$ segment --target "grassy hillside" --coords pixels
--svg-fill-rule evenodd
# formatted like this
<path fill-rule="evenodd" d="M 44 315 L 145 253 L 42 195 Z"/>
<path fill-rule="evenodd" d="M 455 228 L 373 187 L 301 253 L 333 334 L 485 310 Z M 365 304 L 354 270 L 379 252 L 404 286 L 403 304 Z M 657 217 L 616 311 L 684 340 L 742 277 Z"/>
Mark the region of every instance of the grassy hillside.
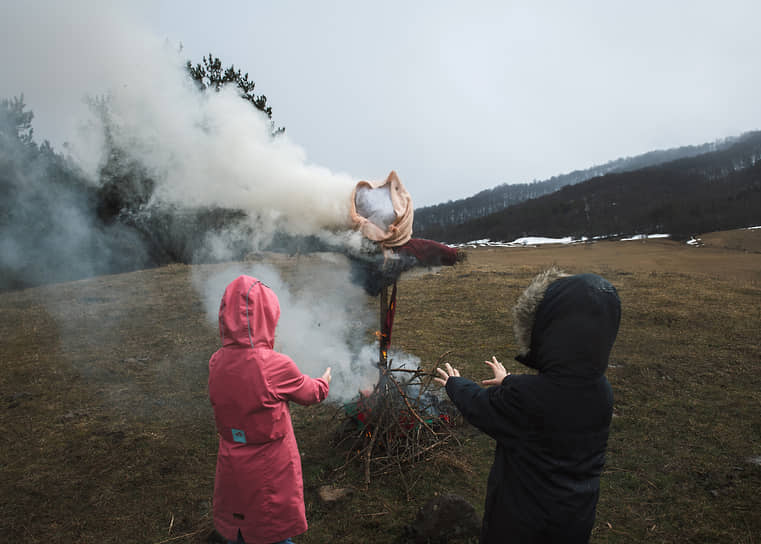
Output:
<path fill-rule="evenodd" d="M 484 377 L 483 360 L 496 354 L 513 373 L 525 371 L 513 359 L 510 306 L 533 275 L 552 263 L 574 272 L 591 271 L 605 275 L 620 291 L 624 313 L 608 376 L 615 391 L 615 411 L 593 542 L 757 542 L 761 531 L 761 326 L 761 230 L 704 235 L 704 247 L 690 247 L 667 239 L 534 248 L 472 250 L 466 263 L 430 274 L 414 274 L 400 281 L 393 345 L 419 356 L 427 368 L 450 349 L 449 359 L 466 377 Z M 210 510 L 217 440 L 206 394 L 207 360 L 218 344 L 216 328 L 208 322 L 191 276 L 211 272 L 213 267 L 172 266 L 0 294 L 1 371 L 0 376 L 0 420 L 4 438 L 0 456 L 0 533 L 7 542 L 204 542 L 212 529 Z M 302 451 L 309 532 L 295 539 L 296 543 L 390 543 L 399 538 L 420 507 L 437 493 L 457 492 L 481 512 L 493 443 L 469 427 L 457 428 L 460 444 L 411 468 L 374 478 L 366 489 L 362 467 L 346 462 L 347 452 L 333 444 L 343 416 L 335 406 L 292 408 L 297 437 Z M 356 490 L 338 503 L 325 503 L 317 494 L 323 484 Z M 286 270 L 298 261 L 280 258 Z"/>

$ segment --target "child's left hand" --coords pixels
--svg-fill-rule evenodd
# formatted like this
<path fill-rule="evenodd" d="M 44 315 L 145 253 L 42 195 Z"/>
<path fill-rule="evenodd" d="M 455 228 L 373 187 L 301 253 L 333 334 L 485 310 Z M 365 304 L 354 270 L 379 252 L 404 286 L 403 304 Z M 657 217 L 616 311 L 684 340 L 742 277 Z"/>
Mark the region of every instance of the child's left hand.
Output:
<path fill-rule="evenodd" d="M 500 385 L 506 376 L 511 375 L 506 370 L 502 364 L 493 356 L 491 361 L 484 361 L 484 363 L 492 369 L 494 376 L 493 378 L 483 380 L 481 384 L 488 386 L 496 385 Z"/>

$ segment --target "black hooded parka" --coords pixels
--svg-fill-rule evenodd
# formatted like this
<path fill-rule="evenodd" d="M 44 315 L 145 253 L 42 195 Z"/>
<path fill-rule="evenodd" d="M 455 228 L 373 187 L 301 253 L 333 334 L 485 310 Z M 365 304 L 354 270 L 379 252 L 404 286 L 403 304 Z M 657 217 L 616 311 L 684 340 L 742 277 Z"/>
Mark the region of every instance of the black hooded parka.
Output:
<path fill-rule="evenodd" d="M 620 322 L 620 300 L 614 287 L 604 279 L 591 273 L 559 278 L 549 284 L 536 310 L 528 353 L 516 359 L 539 372 L 535 375 L 508 375 L 500 385 L 485 389 L 465 378 L 452 377 L 447 380 L 446 392 L 469 422 L 496 440 L 495 458 L 488 480 L 481 543 L 588 543 L 593 526 L 612 413 L 613 396 L 611 387 L 604 374 Z"/>

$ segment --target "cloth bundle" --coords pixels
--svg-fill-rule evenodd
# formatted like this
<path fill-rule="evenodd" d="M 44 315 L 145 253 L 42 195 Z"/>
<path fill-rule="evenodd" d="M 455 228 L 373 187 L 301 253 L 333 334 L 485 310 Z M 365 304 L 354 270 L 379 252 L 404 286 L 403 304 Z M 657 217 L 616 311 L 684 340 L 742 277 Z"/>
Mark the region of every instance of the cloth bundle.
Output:
<path fill-rule="evenodd" d="M 410 240 L 412 233 L 414 210 L 411 196 L 402 184 L 395 171 L 391 171 L 387 178 L 384 182 L 359 181 L 351 194 L 351 205 L 350 216 L 355 227 L 367 238 L 380 244 L 386 249 L 402 246 Z"/>

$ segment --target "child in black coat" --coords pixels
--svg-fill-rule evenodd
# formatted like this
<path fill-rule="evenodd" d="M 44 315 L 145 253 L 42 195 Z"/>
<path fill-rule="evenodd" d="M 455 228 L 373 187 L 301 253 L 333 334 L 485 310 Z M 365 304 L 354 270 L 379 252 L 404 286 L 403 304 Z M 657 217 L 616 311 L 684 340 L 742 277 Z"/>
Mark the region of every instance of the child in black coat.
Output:
<path fill-rule="evenodd" d="M 567 275 L 554 268 L 537 276 L 521 296 L 513 311 L 514 325 L 520 353 L 515 359 L 539 372 L 531 375 L 509 375 L 495 357 L 486 362 L 495 376 L 483 382 L 486 389 L 460 376 L 458 371 L 447 364 L 445 369 L 437 369 L 439 382 L 468 421 L 496 440 L 495 459 L 488 480 L 481 543 L 585 543 L 589 541 L 599 495 L 599 479 L 603 468 L 612 412 L 613 397 L 611 387 L 604 374 L 620 322 L 620 300 L 614 287 L 605 279 L 593 274 Z"/>

